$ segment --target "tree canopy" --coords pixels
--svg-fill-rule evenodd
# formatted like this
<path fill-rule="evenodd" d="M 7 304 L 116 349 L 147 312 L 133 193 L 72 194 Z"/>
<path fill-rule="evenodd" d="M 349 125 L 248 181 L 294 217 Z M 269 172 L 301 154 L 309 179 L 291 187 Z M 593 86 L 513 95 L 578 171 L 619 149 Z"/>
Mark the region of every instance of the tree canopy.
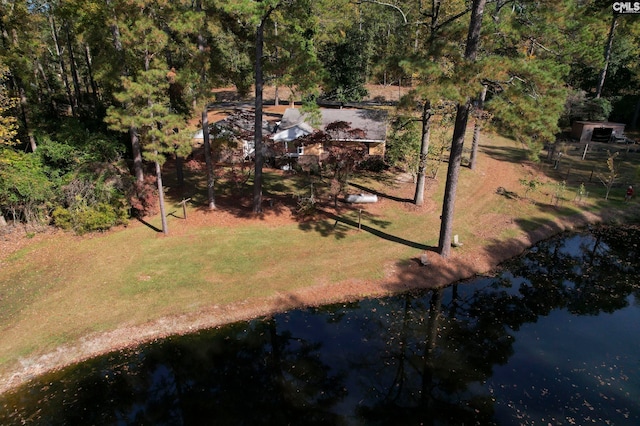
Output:
<path fill-rule="evenodd" d="M 20 0 L 0 2 L 0 145 L 3 157 L 18 167 L 22 153 L 35 154 L 41 146 L 69 146 L 76 150 L 88 149 L 86 140 L 101 140 L 112 154 L 102 158 L 128 178 L 131 171 L 139 188 L 121 184 L 120 197 L 128 202 L 152 191 L 145 187 L 144 163 L 162 166 L 167 158 L 178 160 L 192 153 L 191 129 L 186 124 L 189 119 L 199 120 L 215 97 L 211 89 L 233 86 L 241 98 L 265 84 L 290 88 L 292 102 L 321 99 L 343 103 L 365 100 L 369 83 L 410 87 L 410 95 L 398 104 L 399 126 L 391 143 L 387 162 L 424 176 L 428 159 L 431 120 L 451 126 L 453 121 L 446 118 L 454 105 L 469 102 L 469 113 L 488 121 L 484 127 L 519 141 L 534 161 L 543 145 L 550 143 L 570 121 L 586 116 L 625 122 L 633 129 L 640 114 L 640 23 L 636 16 L 616 13 L 609 2 L 598 0 L 527 0 L 487 2 L 478 50 L 472 62 L 465 57 L 472 2 L 460 0 L 423 2 L 408 1 L 288 0 L 178 0 Z M 62 188 L 69 182 L 49 180 L 55 195 L 41 211 L 51 213 L 57 205 L 66 208 Z M 262 143 L 260 107 L 256 101 L 256 147 Z M 4 202 L 0 207 L 3 215 L 10 215 L 12 207 Z M 479 112 L 479 96 L 486 88 L 486 101 Z M 254 178 L 260 181 L 259 148 Z M 52 175 L 64 176 L 70 171 L 62 168 Z M 79 155 L 78 161 L 95 161 Z M 8 191 L 0 199 L 8 201 Z"/>

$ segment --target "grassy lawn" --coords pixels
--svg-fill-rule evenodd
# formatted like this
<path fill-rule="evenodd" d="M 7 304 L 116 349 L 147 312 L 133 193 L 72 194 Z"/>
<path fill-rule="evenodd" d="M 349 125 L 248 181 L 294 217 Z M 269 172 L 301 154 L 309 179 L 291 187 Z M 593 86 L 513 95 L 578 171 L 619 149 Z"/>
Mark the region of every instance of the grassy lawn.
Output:
<path fill-rule="evenodd" d="M 170 235 L 165 238 L 137 221 L 125 229 L 83 237 L 61 234 L 19 250 L 3 261 L 0 270 L 0 375 L 16 367 L 20 358 L 54 351 L 61 344 L 78 341 L 88 334 L 111 330 L 124 325 L 140 325 L 163 317 L 198 312 L 207 307 L 264 298 L 315 285 L 338 283 L 350 280 L 374 281 L 383 278 L 388 264 L 405 264 L 428 248 L 437 245 L 440 222 L 439 217 L 446 170 L 443 164 L 437 181 L 431 181 L 428 197 L 433 208 L 418 209 L 408 203 L 389 198 L 383 199 L 379 206 L 340 210 L 337 224 L 334 218 L 321 218 L 306 222 L 282 221 L 275 225 L 250 216 L 234 226 L 219 225 L 214 221 L 204 225 L 185 225 L 189 220 L 180 219 L 179 199 L 190 197 L 195 201 L 187 208 L 190 217 L 204 204 L 206 187 L 200 176 L 188 176 L 187 186 L 192 192 L 177 192 L 170 187 L 169 200 L 177 216 L 169 216 Z M 550 181 L 523 201 L 524 187 L 518 184 L 518 178 L 531 178 L 521 166 L 523 152 L 512 141 L 492 135 L 484 138 L 479 172 L 462 169 L 454 230 L 465 242 L 462 253 L 476 250 L 489 242 L 476 237 L 482 218 L 498 216 L 520 219 L 521 227 L 498 229 L 491 242 L 515 237 L 557 217 L 605 207 L 624 207 L 621 190 L 612 193 L 610 201 L 604 203 L 602 184 L 587 181 L 592 170 L 606 170 L 606 159 L 595 155 L 585 162 L 568 153 L 561 168 L 535 167 L 537 178 Z M 309 180 L 306 176 L 277 174 L 266 172 L 264 197 L 279 200 L 293 200 L 309 191 Z M 391 174 L 379 175 L 364 174 L 354 178 L 353 183 L 391 197 L 399 193 L 399 185 Z M 499 161 L 509 178 L 478 191 L 478 186 L 496 171 L 481 165 L 490 158 Z M 240 191 L 220 181 L 220 197 L 250 196 L 250 180 Z M 631 179 L 639 163 L 638 154 L 624 154 L 624 179 Z M 559 179 L 567 181 L 561 205 L 550 206 L 550 195 Z M 579 182 L 588 182 L 589 196 L 580 204 L 573 202 Z M 514 199 L 495 194 L 499 185 L 519 197 Z M 327 187 L 317 180 L 315 187 L 320 196 Z M 148 220 L 150 225 L 160 227 L 160 219 L 156 217 Z M 353 226 L 360 218 L 363 231 Z M 168 187 L 174 185 L 168 175 Z"/>

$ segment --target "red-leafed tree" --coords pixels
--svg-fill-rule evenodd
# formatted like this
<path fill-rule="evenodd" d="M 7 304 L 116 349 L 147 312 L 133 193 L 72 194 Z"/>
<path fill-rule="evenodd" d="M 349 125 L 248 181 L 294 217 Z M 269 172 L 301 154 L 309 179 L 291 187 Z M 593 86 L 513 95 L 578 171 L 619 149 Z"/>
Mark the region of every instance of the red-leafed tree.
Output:
<path fill-rule="evenodd" d="M 351 128 L 351 123 L 343 121 L 337 121 L 327 125 L 324 131 L 315 132 L 300 139 L 298 144 L 302 146 L 309 146 L 321 144 L 323 148 L 323 154 L 319 160 L 320 165 L 331 180 L 331 187 L 330 191 L 336 205 L 339 194 L 343 193 L 348 183 L 350 176 L 357 166 L 367 158 L 367 146 L 357 140 L 364 138 L 366 132 L 358 128 Z"/>

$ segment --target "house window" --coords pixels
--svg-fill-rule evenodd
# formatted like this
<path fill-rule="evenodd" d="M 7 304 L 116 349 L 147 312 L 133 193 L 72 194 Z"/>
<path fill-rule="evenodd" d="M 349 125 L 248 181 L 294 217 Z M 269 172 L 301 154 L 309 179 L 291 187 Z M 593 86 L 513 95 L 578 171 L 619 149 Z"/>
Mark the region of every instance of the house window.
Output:
<path fill-rule="evenodd" d="M 304 146 L 298 146 L 297 149 L 297 154 L 300 155 L 304 155 Z"/>

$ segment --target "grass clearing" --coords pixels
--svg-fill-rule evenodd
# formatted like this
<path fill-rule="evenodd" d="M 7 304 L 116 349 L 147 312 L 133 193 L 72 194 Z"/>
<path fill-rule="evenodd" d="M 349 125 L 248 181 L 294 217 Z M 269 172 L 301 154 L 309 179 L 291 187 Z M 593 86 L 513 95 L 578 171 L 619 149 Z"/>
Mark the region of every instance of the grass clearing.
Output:
<path fill-rule="evenodd" d="M 75 342 L 92 333 L 107 331 L 126 325 L 140 325 L 165 317 L 199 312 L 207 308 L 245 301 L 259 300 L 313 286 L 354 281 L 370 282 L 383 279 L 389 266 L 400 267 L 410 265 L 425 249 L 437 246 L 446 170 L 446 164 L 441 164 L 438 180 L 430 181 L 425 206 L 419 208 L 403 201 L 413 196 L 411 184 L 399 184 L 392 174 L 377 175 L 365 174 L 354 177 L 353 183 L 381 195 L 379 203 L 340 209 L 336 218 L 324 218 L 300 222 L 251 218 L 250 207 L 230 213 L 235 223 L 225 225 L 223 216 L 212 213 L 211 218 L 198 210 L 206 198 L 206 185 L 201 176 L 187 175 L 192 193 L 180 193 L 173 188 L 170 174 L 166 179 L 170 187 L 168 200 L 180 214 L 177 204 L 182 198 L 192 197 L 194 201 L 188 207 L 189 220 L 169 216 L 170 235 L 165 238 L 137 221 L 125 229 L 82 237 L 59 233 L 49 240 L 34 243 L 3 259 L 0 275 L 0 375 L 20 364 L 20 359 L 54 351 L 59 345 Z M 458 253 L 472 253 L 492 244 L 533 231 L 558 217 L 605 208 L 627 208 L 617 191 L 606 203 L 596 181 L 589 183 L 589 196 L 579 204 L 573 201 L 577 187 L 591 169 L 602 166 L 600 156 L 589 160 L 590 165 L 557 170 L 546 166 L 524 166 L 522 149 L 509 140 L 492 135 L 482 139 L 482 151 L 477 172 L 462 168 L 453 230 L 464 244 Z M 290 212 L 277 206 L 292 204 L 299 196 L 308 196 L 312 180 L 319 197 L 326 197 L 327 183 L 304 175 L 286 175 L 266 170 L 264 195 L 267 200 L 275 200 L 274 217 L 286 217 Z M 240 192 L 221 182 L 219 195 L 222 206 L 234 197 L 251 197 L 249 183 Z M 562 202 L 556 207 L 550 203 L 557 179 L 569 174 Z M 536 177 L 548 183 L 524 199 L 524 187 L 517 181 Z M 640 159 L 632 153 L 624 158 L 628 163 L 624 176 L 630 176 Z M 160 218 L 148 219 L 150 226 L 160 227 Z M 189 222 L 195 218 L 204 218 L 204 224 Z M 496 192 L 502 186 L 506 195 Z M 357 230 L 359 220 L 363 229 Z"/>

